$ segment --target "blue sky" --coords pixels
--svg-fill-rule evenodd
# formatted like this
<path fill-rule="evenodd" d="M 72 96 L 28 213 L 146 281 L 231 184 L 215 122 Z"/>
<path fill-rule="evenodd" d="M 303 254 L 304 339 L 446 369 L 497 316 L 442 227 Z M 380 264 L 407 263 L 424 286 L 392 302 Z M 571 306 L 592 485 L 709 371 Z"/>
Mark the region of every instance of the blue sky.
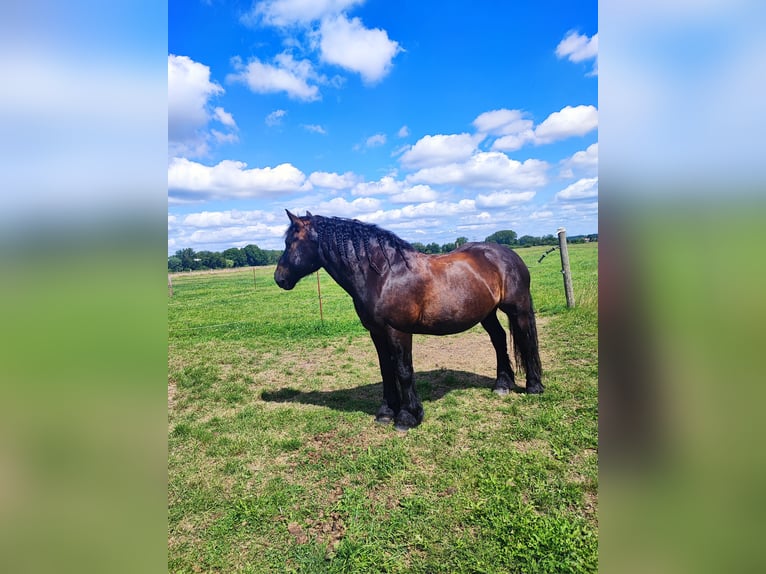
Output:
<path fill-rule="evenodd" d="M 554 234 L 563 225 L 571 235 L 598 231 L 598 35 L 596 2 L 494 3 L 361 0 L 277 0 L 238 2 L 208 1 L 168 3 L 168 253 L 187 247 L 217 250 L 254 243 L 263 248 L 282 248 L 287 221 L 284 210 L 350 217 L 378 224 L 410 241 L 448 243 L 459 236 L 478 241 L 499 229 L 513 229 L 520 235 Z"/>

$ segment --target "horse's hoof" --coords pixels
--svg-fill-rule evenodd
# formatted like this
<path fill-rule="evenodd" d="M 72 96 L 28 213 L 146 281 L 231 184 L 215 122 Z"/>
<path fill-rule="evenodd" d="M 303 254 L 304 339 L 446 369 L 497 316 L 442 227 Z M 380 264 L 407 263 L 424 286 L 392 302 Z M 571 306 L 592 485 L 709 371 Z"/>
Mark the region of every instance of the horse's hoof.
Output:
<path fill-rule="evenodd" d="M 536 382 L 528 383 L 526 389 L 526 394 L 541 394 L 544 390 L 544 386 L 538 381 Z"/>
<path fill-rule="evenodd" d="M 397 415 L 394 420 L 394 426 L 397 431 L 405 432 L 419 425 L 422 419 L 417 418 L 411 413 L 402 409 Z"/>
<path fill-rule="evenodd" d="M 378 410 L 375 416 L 375 422 L 383 425 L 391 423 L 394 419 L 396 413 L 384 403 Z"/>

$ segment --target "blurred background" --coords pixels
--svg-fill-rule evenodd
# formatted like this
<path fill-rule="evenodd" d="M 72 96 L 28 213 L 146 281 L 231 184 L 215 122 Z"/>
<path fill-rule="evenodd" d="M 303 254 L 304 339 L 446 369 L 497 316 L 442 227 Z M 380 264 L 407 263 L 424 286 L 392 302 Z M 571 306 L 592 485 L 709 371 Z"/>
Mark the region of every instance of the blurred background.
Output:
<path fill-rule="evenodd" d="M 166 415 L 167 7 L 151 2 L 12 2 L 0 6 L 0 181 L 0 325 L 0 572 L 144 572 L 166 570 Z M 764 301 L 763 239 L 766 183 L 766 115 L 763 110 L 766 76 L 766 5 L 756 0 L 608 1 L 599 4 L 600 211 L 600 569 L 605 572 L 703 572 L 763 570 L 766 560 L 759 547 L 764 505 L 763 391 Z"/>

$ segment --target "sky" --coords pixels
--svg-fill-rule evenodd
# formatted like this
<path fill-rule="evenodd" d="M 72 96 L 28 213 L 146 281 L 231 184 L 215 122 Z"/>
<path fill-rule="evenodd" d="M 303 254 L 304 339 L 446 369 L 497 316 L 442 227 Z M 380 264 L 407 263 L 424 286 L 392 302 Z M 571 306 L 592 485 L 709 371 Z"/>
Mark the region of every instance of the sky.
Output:
<path fill-rule="evenodd" d="M 253 244 L 266 249 L 281 249 L 288 221 L 285 211 L 354 218 L 379 225 L 412 242 L 445 244 L 461 236 L 478 242 L 499 229 L 512 229 L 520 236 L 554 234 L 562 226 L 572 235 L 598 232 L 598 42 L 597 2 L 504 2 L 372 0 L 272 0 L 245 2 L 171 0 L 168 5 L 168 254 L 183 248 L 218 251 Z"/>

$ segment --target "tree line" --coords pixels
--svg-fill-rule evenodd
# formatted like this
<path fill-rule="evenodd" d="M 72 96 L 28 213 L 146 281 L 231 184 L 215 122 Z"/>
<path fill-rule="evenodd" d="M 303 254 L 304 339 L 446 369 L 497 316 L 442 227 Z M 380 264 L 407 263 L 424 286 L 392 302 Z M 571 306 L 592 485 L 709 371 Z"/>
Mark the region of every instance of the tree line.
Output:
<path fill-rule="evenodd" d="M 168 257 L 168 271 L 173 272 L 216 269 L 251 266 L 271 265 L 276 264 L 283 250 L 263 250 L 253 243 L 242 248 L 232 247 L 221 252 L 205 251 L 196 252 L 191 248 L 187 248 L 176 251 L 174 255 Z M 484 242 L 493 242 L 515 247 L 527 247 L 539 245 L 558 245 L 558 237 L 551 234 L 540 237 L 525 235 L 520 237 L 512 230 L 500 230 L 485 238 Z M 466 237 L 458 237 L 455 241 L 440 245 L 436 243 L 424 244 L 417 241 L 410 244 L 420 252 L 430 254 L 447 253 L 469 241 Z M 567 243 L 582 243 L 594 241 L 598 241 L 598 234 L 593 234 L 572 236 L 567 238 Z"/>

